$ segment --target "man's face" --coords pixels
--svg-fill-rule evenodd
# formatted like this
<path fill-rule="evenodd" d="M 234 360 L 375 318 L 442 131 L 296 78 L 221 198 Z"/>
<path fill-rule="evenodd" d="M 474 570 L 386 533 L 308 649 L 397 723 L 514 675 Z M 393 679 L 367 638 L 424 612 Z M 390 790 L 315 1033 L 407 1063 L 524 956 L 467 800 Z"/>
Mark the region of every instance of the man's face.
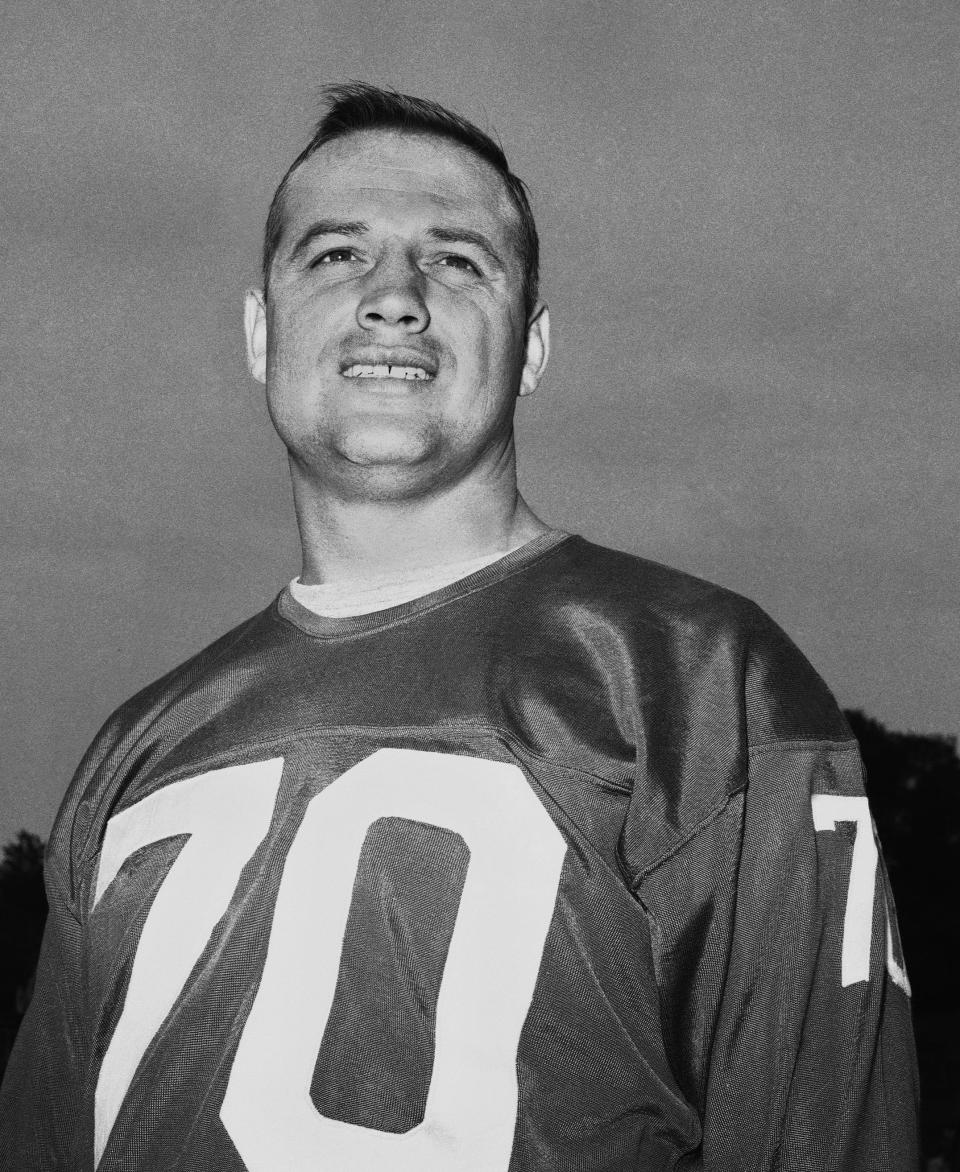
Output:
<path fill-rule="evenodd" d="M 515 396 L 534 390 L 546 359 L 546 314 L 535 312 L 529 326 L 524 313 L 522 264 L 512 235 L 517 215 L 495 170 L 461 146 L 434 137 L 370 130 L 333 141 L 316 152 L 292 176 L 286 194 L 284 232 L 273 262 L 265 314 L 262 297 L 250 294 L 247 317 L 251 371 L 266 382 L 269 412 L 300 473 L 350 497 L 402 498 L 420 495 L 499 461 L 509 447 Z"/>

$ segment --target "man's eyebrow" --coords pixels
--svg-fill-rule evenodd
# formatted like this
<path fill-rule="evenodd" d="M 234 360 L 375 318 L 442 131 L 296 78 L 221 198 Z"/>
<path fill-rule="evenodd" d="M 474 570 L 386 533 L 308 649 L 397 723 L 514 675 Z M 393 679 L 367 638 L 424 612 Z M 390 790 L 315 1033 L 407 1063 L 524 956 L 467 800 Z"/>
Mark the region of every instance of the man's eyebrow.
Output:
<path fill-rule="evenodd" d="M 503 270 L 505 266 L 503 259 L 486 236 L 477 231 L 463 227 L 447 228 L 438 226 L 428 229 L 427 234 L 430 238 L 441 242 L 453 244 L 464 243 L 471 244 L 480 249 L 499 270 Z"/>
<path fill-rule="evenodd" d="M 357 237 L 369 231 L 368 223 L 361 221 L 344 221 L 323 219 L 314 222 L 300 235 L 290 253 L 290 258 L 295 259 L 318 237 L 329 235 L 337 235 L 351 237 Z"/>

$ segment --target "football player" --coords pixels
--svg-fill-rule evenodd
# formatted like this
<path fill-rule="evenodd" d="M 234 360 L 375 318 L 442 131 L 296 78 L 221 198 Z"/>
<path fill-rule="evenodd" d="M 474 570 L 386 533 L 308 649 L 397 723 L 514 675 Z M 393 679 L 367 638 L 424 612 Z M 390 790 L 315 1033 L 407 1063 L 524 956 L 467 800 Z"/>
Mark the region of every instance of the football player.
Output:
<path fill-rule="evenodd" d="M 715 585 L 547 527 L 518 495 L 512 423 L 517 398 L 536 391 L 549 353 L 549 314 L 538 293 L 538 238 L 524 188 L 491 138 L 436 104 L 359 84 L 334 88 L 316 134 L 280 183 L 266 225 L 262 287 L 246 298 L 248 360 L 288 454 L 303 552 L 303 572 L 270 606 L 123 705 L 95 739 L 60 810 L 46 859 L 50 912 L 34 999 L 16 1044 L 3 1094 L 0 1151 L 7 1169 L 403 1172 L 813 1172 L 904 1172 L 916 1166 L 917 1098 L 908 983 L 854 739 L 824 684 L 784 634 L 753 604 Z"/>

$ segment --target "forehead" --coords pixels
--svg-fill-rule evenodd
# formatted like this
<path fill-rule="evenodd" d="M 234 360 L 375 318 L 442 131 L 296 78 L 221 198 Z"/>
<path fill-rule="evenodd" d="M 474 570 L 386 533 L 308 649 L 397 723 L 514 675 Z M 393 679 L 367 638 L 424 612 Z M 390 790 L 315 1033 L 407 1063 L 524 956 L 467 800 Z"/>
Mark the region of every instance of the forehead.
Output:
<path fill-rule="evenodd" d="M 493 166 L 460 144 L 433 136 L 394 131 L 374 130 L 357 132 L 329 142 L 308 158 L 292 175 L 285 194 L 285 219 L 288 228 L 318 216 L 343 215 L 347 218 L 408 217 L 428 219 L 434 223 L 480 220 L 487 229 L 513 234 L 518 218 L 502 178 Z"/>

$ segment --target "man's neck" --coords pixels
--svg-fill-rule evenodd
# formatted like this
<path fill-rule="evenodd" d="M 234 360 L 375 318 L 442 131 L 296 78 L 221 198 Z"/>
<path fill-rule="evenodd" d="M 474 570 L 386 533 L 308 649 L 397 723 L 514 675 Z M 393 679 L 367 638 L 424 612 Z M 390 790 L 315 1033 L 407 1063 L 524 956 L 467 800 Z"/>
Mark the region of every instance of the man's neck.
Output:
<path fill-rule="evenodd" d="M 514 482 L 494 494 L 487 488 L 474 491 L 467 485 L 457 486 L 454 490 L 411 501 L 342 500 L 317 491 L 294 478 L 294 488 L 303 553 L 302 583 L 309 584 L 341 581 L 368 582 L 400 576 L 434 565 L 457 562 L 510 551 L 550 529 L 531 510 L 519 493 Z"/>

